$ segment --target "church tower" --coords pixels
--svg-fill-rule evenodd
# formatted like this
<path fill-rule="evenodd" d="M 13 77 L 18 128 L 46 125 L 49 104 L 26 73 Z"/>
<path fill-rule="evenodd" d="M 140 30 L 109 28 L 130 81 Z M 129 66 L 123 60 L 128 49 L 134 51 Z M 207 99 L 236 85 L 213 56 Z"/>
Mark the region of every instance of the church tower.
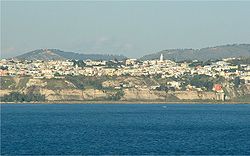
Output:
<path fill-rule="evenodd" d="M 160 61 L 163 61 L 163 54 L 161 54 L 160 57 Z"/>

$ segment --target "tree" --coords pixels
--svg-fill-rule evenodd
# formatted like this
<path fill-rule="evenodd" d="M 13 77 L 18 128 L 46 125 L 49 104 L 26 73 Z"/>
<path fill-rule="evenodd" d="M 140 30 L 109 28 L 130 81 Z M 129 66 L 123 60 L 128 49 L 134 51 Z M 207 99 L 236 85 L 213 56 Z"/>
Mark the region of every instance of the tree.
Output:
<path fill-rule="evenodd" d="M 24 102 L 39 101 L 45 101 L 45 95 L 38 94 L 28 93 L 30 94 L 25 94 L 17 92 L 12 92 L 8 95 L 4 95 L 1 99 L 2 101 L 7 102 Z"/>
<path fill-rule="evenodd" d="M 239 77 L 235 77 L 234 80 L 234 84 L 237 89 L 240 85 L 241 83 L 241 81 Z"/>
<path fill-rule="evenodd" d="M 124 91 L 122 90 L 120 90 L 113 95 L 108 97 L 108 100 L 115 101 L 117 101 L 121 99 L 124 95 Z"/>
<path fill-rule="evenodd" d="M 0 69 L 4 70 L 8 70 L 8 66 L 0 66 Z"/>
<path fill-rule="evenodd" d="M 190 83 L 193 87 L 194 86 L 201 88 L 204 87 L 208 90 L 212 90 L 214 84 L 213 81 L 212 77 L 211 77 L 207 75 L 196 75 L 190 79 Z"/>
<path fill-rule="evenodd" d="M 57 72 L 53 75 L 56 76 L 62 76 Z"/>
<path fill-rule="evenodd" d="M 73 62 L 73 66 L 77 66 L 76 65 L 79 67 L 85 67 L 86 65 L 87 64 L 82 61 L 84 60 L 72 60 Z"/>

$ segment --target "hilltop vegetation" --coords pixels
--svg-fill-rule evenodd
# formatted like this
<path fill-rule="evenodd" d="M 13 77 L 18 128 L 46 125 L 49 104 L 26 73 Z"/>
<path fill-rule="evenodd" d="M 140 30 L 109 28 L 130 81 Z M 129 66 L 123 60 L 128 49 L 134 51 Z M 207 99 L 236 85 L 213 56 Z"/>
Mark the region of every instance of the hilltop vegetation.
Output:
<path fill-rule="evenodd" d="M 212 60 L 222 59 L 220 58 L 239 57 L 250 57 L 250 44 L 234 44 L 230 45 L 226 45 L 199 49 L 170 49 L 151 54 L 141 57 L 141 60 L 145 60 L 158 59 L 162 53 L 164 55 L 164 59 L 169 59 L 177 61 L 186 60 L 202 60 L 204 61 L 214 59 Z"/>
<path fill-rule="evenodd" d="M 38 49 L 18 56 L 16 57 L 17 59 L 26 60 L 85 60 L 89 59 L 94 60 L 114 60 L 112 59 L 122 60 L 126 58 L 125 56 L 121 55 L 103 54 L 85 54 L 73 52 L 66 52 L 56 49 Z"/>
<path fill-rule="evenodd" d="M 224 45 L 220 46 L 210 47 L 199 49 L 171 49 L 163 50 L 159 52 L 151 54 L 146 55 L 141 57 L 140 60 L 149 60 L 158 59 L 162 53 L 164 55 L 164 59 L 168 59 L 177 61 L 188 60 L 195 60 L 193 59 L 205 61 L 208 60 L 215 60 L 223 58 L 234 57 L 250 57 L 250 44 L 232 44 L 230 45 Z M 118 60 L 120 61 L 126 59 L 127 57 L 122 55 L 102 54 L 85 54 L 74 52 L 65 52 L 61 50 L 57 49 L 39 49 L 20 55 L 16 57 L 17 59 L 26 60 L 38 60 L 36 59 L 43 60 L 85 60 L 89 59 L 94 60 Z"/>

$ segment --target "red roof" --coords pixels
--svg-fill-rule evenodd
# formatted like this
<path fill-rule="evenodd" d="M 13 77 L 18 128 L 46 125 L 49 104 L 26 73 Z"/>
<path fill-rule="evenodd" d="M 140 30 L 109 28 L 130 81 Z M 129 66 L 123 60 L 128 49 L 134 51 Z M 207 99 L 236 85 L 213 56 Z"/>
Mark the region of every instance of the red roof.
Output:
<path fill-rule="evenodd" d="M 214 86 L 214 90 L 217 91 L 221 91 L 222 89 L 222 85 L 220 84 L 215 84 Z"/>

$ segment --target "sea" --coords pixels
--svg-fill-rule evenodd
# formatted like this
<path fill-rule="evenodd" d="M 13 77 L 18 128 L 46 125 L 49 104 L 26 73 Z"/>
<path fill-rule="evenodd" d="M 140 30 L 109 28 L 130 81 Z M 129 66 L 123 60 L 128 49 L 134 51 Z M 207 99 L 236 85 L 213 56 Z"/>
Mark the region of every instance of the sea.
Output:
<path fill-rule="evenodd" d="M 138 104 L 134 104 L 1 104 L 1 155 L 250 155 L 250 104 Z"/>

